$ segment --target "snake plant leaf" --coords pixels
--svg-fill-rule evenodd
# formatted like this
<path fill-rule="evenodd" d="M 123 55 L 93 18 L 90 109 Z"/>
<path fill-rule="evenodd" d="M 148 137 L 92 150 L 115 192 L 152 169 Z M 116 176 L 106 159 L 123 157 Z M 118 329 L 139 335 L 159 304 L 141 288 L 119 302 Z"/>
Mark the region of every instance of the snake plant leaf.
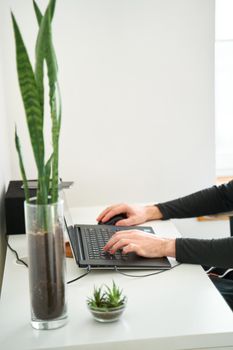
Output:
<path fill-rule="evenodd" d="M 47 65 L 49 83 L 50 93 L 50 108 L 52 123 L 52 140 L 53 148 L 54 154 L 53 152 L 52 175 L 52 201 L 56 202 L 58 198 L 58 191 L 59 177 L 58 170 L 59 148 L 59 141 L 61 121 L 61 103 L 59 86 L 57 78 L 58 71 L 57 62 L 52 40 L 51 25 L 51 21 L 46 23 L 48 24 L 50 34 L 48 42 L 46 61 Z M 55 1 L 51 0 L 51 4 L 55 3 Z"/>
<path fill-rule="evenodd" d="M 36 16 L 39 27 L 40 26 L 43 16 L 36 2 L 33 0 L 34 11 L 35 11 Z M 54 1 L 51 5 L 50 11 L 51 21 L 52 21 L 55 9 L 55 6 L 56 2 Z M 56 64 L 58 68 L 57 61 L 56 63 Z M 46 57 L 45 58 L 46 60 Z"/>
<path fill-rule="evenodd" d="M 36 2 L 33 0 L 33 5 L 37 20 L 39 27 L 43 16 Z"/>
<path fill-rule="evenodd" d="M 51 22 L 51 9 L 55 7 L 56 0 L 51 0 L 46 10 L 45 14 L 41 19 L 39 32 L 36 45 L 36 63 L 37 61 L 36 70 L 36 77 L 37 75 L 37 65 L 40 72 L 40 67 L 43 63 L 43 60 L 46 59 L 48 74 L 50 93 L 50 105 L 51 111 L 55 111 L 56 116 L 57 103 L 56 99 L 57 81 L 57 74 L 58 70 L 56 57 L 55 52 L 52 41 Z"/>
<path fill-rule="evenodd" d="M 53 158 L 53 154 L 51 154 L 51 155 L 47 162 L 45 166 L 45 171 L 46 183 L 48 196 L 50 193 L 50 186 L 51 186 L 50 182 L 51 170 L 51 166 Z"/>
<path fill-rule="evenodd" d="M 25 197 L 26 201 L 29 202 L 29 194 L 28 183 L 26 175 L 25 168 L 23 162 L 22 154 L 21 149 L 20 141 L 17 133 L 17 129 L 15 127 L 15 142 L 16 148 L 18 155 L 20 168 L 21 174 L 23 181 Z"/>
<path fill-rule="evenodd" d="M 52 201 L 56 202 L 58 198 L 58 183 L 59 179 L 58 172 L 58 154 L 59 150 L 58 146 L 59 142 L 60 127 L 61 121 L 61 108 L 59 88 L 57 78 L 57 62 L 52 41 L 51 22 L 52 15 L 55 8 L 56 0 L 50 0 L 49 4 L 43 17 L 38 7 L 35 2 L 34 6 L 38 21 L 40 25 L 39 31 L 36 44 L 36 64 L 35 73 L 36 79 L 40 92 L 40 100 L 42 105 L 43 99 L 42 92 L 44 91 L 43 82 L 43 68 L 44 60 L 46 60 L 49 85 L 49 96 L 50 110 L 52 122 L 52 137 L 53 151 L 52 174 Z"/>
<path fill-rule="evenodd" d="M 49 65 L 49 57 L 48 53 L 46 49 L 46 41 L 44 41 L 44 36 L 42 41 L 42 38 L 41 40 L 42 34 L 39 35 L 37 41 L 36 52 L 42 52 L 45 50 L 44 54 L 47 65 L 48 67 Z M 37 62 L 36 75 L 37 79 L 38 77 L 38 81 L 41 86 L 41 91 L 43 91 L 43 89 L 42 82 L 40 78 L 42 75 L 42 64 L 43 60 L 38 60 Z M 43 17 L 43 16 L 35 0 L 33 0 L 33 3 L 34 9 L 39 27 L 40 27 Z M 56 1 L 52 1 L 50 4 L 50 17 L 51 17 L 50 21 L 51 23 L 54 14 Z M 57 72 L 58 68 L 55 52 L 53 48 L 53 52 L 54 64 Z M 59 86 L 57 81 L 57 96 L 58 101 L 61 101 Z M 61 108 L 58 108 L 58 119 L 60 117 L 61 119 Z M 43 107 L 43 96 L 41 96 L 41 103 Z M 41 45 L 43 49 L 41 51 Z M 61 105 L 59 103 L 58 107 Z M 51 76 L 49 73 L 49 77 Z M 45 32 L 44 35 L 46 35 Z"/>
<path fill-rule="evenodd" d="M 36 81 L 41 84 L 41 79 L 43 78 L 43 74 L 41 74 L 43 67 L 44 59 L 46 59 L 48 68 L 48 75 L 50 80 L 49 84 L 53 86 L 57 79 L 57 63 L 54 59 L 55 54 L 51 47 L 53 47 L 52 43 L 51 26 L 51 8 L 55 9 L 56 0 L 50 0 L 49 4 L 47 8 L 44 16 L 42 16 L 40 11 L 38 7 L 35 2 L 37 18 L 39 15 L 39 32 L 37 37 L 36 46 L 36 62 L 35 73 Z"/>
<path fill-rule="evenodd" d="M 55 202 L 58 200 L 58 190 L 59 180 L 58 167 L 59 149 L 59 130 L 56 121 L 54 121 L 53 132 L 53 141 L 54 147 L 53 145 L 54 153 L 53 163 L 52 170 L 52 201 Z"/>
<path fill-rule="evenodd" d="M 28 54 L 25 46 L 17 23 L 12 12 L 12 19 L 15 37 L 16 51 L 16 56 L 18 77 L 20 89 L 25 110 L 26 117 L 32 146 L 35 160 L 37 165 L 38 173 L 43 173 L 44 161 L 44 149 L 43 126 L 43 112 L 41 108 L 38 90 L 35 78 Z"/>
<path fill-rule="evenodd" d="M 51 22 L 54 12 L 55 8 L 56 0 L 50 0 L 49 4 L 47 8 L 44 17 L 42 14 L 38 6 L 34 0 L 33 2 L 34 8 L 39 26 L 39 32 L 37 37 L 36 46 L 36 58 L 35 77 L 37 82 L 38 90 L 39 88 L 40 101 L 42 109 L 44 108 L 44 84 L 43 80 L 44 74 L 43 75 L 44 63 L 45 58 L 48 66 L 48 45 L 50 41 L 51 33 Z M 56 67 L 58 62 L 55 62 Z"/>
<path fill-rule="evenodd" d="M 33 0 L 33 4 L 37 20 L 39 27 L 43 16 L 35 0 Z M 55 9 L 55 3 L 54 1 L 51 5 L 51 19 L 52 21 L 53 17 Z"/>

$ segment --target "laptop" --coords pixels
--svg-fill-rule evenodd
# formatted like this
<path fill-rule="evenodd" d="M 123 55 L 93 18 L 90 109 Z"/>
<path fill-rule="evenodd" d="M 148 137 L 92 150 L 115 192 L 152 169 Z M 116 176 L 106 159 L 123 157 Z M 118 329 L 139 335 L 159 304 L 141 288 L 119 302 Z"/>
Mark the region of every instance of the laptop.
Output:
<path fill-rule="evenodd" d="M 124 230 L 137 229 L 141 230 L 145 232 L 155 234 L 151 226 L 131 226 L 131 227 L 103 225 L 69 225 L 66 217 L 65 219 L 66 225 L 73 255 L 77 264 L 80 268 L 103 269 L 151 269 L 155 270 L 170 269 L 171 265 L 169 261 L 166 257 L 160 258 L 147 258 L 141 257 L 134 253 L 122 254 L 122 250 L 118 250 L 114 255 L 103 251 L 103 247 L 115 232 Z"/>

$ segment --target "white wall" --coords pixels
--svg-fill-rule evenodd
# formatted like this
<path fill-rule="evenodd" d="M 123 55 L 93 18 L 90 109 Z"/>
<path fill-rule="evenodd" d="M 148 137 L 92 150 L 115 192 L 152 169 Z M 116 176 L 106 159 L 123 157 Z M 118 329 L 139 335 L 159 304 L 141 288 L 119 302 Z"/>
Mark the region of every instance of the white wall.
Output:
<path fill-rule="evenodd" d="M 5 195 L 10 177 L 10 165 L 9 156 L 8 127 L 6 121 L 5 101 L 3 85 L 2 64 L 1 55 L 0 57 L 0 291 L 1 293 L 1 288 L 3 272 L 4 268 L 6 247 L 5 232 L 6 234 L 5 227 L 5 212 L 4 203 Z M 0 43 L 0 45 L 0 55 L 2 52 Z"/>
<path fill-rule="evenodd" d="M 150 202 L 166 200 L 212 184 L 215 176 L 214 141 L 214 0 L 67 0 L 57 2 L 54 24 L 54 38 L 60 71 L 60 80 L 63 102 L 63 122 L 62 127 L 60 168 L 63 179 L 75 181 L 76 185 L 69 193 L 70 205 L 91 205 L 121 201 L 140 202 Z M 21 136 L 29 177 L 36 177 L 29 148 L 21 101 L 17 85 L 12 28 L 9 13 L 11 7 L 17 18 L 31 55 L 33 55 L 33 42 L 37 28 L 31 1 L 27 0 L 6 0 L 0 3 L 0 10 L 5 29 L 3 33 L 4 55 L 4 71 L 7 78 L 5 87 L 7 96 L 7 108 L 10 126 L 12 178 L 19 178 L 18 163 L 13 142 L 14 124 L 16 121 Z M 45 1 L 41 0 L 37 3 L 44 5 Z"/>
<path fill-rule="evenodd" d="M 232 21 L 233 3 L 231 0 L 216 0 L 216 19 L 215 40 L 216 38 L 215 47 L 215 105 L 216 127 L 216 169 L 219 176 L 233 176 L 233 140 L 232 136 L 233 122 L 232 114 L 233 115 L 232 93 L 233 87 L 233 25 Z"/>

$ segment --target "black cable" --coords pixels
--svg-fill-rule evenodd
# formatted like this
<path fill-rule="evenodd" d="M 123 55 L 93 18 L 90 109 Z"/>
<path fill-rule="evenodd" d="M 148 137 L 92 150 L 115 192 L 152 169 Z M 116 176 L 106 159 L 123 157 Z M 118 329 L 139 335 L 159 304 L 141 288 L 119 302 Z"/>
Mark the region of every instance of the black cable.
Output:
<path fill-rule="evenodd" d="M 87 272 L 86 272 L 80 276 L 79 276 L 76 278 L 67 282 L 67 284 L 70 284 L 84 277 L 88 274 L 89 274 L 89 273 L 91 270 L 90 265 L 88 265 L 87 270 Z"/>
<path fill-rule="evenodd" d="M 27 267 L 28 267 L 28 264 L 26 262 L 19 258 L 17 251 L 11 247 L 7 239 L 7 235 L 5 235 L 5 238 L 7 246 L 15 255 L 16 257 L 16 261 L 21 263 Z M 88 266 L 87 271 L 87 272 L 80 276 L 72 280 L 67 282 L 67 284 L 69 284 L 80 279 L 85 276 L 91 271 L 90 266 Z"/>
<path fill-rule="evenodd" d="M 173 269 L 178 266 L 182 264 L 180 263 L 177 264 L 168 269 L 160 270 L 159 270 L 155 272 L 143 275 L 134 275 L 122 272 L 122 270 L 119 270 L 116 265 L 115 268 L 114 266 L 115 271 L 125 276 L 130 277 L 146 277 L 158 274 L 169 271 L 172 269 Z"/>
<path fill-rule="evenodd" d="M 9 243 L 7 237 L 7 235 L 5 235 L 5 238 L 7 246 L 15 255 L 16 257 L 16 262 L 20 262 L 21 263 L 27 267 L 28 267 L 28 264 L 26 262 L 19 258 L 17 251 L 12 248 Z"/>

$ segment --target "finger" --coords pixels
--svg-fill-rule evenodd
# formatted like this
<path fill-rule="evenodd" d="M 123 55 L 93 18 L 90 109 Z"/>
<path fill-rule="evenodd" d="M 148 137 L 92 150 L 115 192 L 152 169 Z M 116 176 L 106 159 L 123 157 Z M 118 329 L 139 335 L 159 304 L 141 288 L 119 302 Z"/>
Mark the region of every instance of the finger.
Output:
<path fill-rule="evenodd" d="M 113 204 L 112 206 L 110 206 L 105 209 L 98 215 L 97 220 L 97 221 L 101 221 L 106 214 L 110 211 L 111 211 L 114 206 Z"/>
<path fill-rule="evenodd" d="M 131 226 L 135 225 L 135 218 L 133 217 L 128 217 L 130 218 L 120 220 L 116 222 L 115 226 Z"/>
<path fill-rule="evenodd" d="M 117 238 L 116 240 L 114 237 L 112 237 L 103 248 L 104 251 L 108 251 L 112 249 L 110 248 L 117 242 Z"/>
<path fill-rule="evenodd" d="M 114 234 L 103 248 L 105 252 L 106 251 L 111 250 L 112 246 L 121 239 L 127 238 L 131 238 L 130 231 L 121 231 L 123 232 L 118 232 Z"/>
<path fill-rule="evenodd" d="M 136 239 L 137 238 L 141 239 L 141 237 L 148 237 L 149 233 L 142 232 L 141 230 L 137 229 L 124 229 L 126 230 L 121 230 L 117 232 L 115 232 L 111 238 L 115 238 L 117 237 L 124 238 L 128 237 L 132 238 L 132 237 Z M 151 235 L 152 237 L 152 234 Z"/>
<path fill-rule="evenodd" d="M 96 219 L 97 221 L 101 221 L 104 216 L 113 208 L 113 206 L 109 206 L 111 207 L 108 207 L 100 213 Z"/>
<path fill-rule="evenodd" d="M 155 251 L 151 250 L 151 248 L 147 246 L 146 247 L 142 245 L 140 241 L 135 241 L 135 240 L 128 245 L 124 246 L 122 251 L 125 255 L 126 254 L 133 252 L 140 256 L 150 258 L 155 257 L 159 257 L 162 255 L 157 254 Z"/>
<path fill-rule="evenodd" d="M 122 205 L 118 205 L 113 207 L 112 208 L 103 215 L 102 214 L 101 221 L 104 222 L 105 222 L 111 219 L 113 216 L 124 213 L 125 211 L 124 206 Z"/>
<path fill-rule="evenodd" d="M 117 250 L 121 249 L 126 246 L 130 244 L 131 241 L 132 240 L 123 238 L 121 239 L 114 244 L 109 251 L 110 251 L 111 254 L 114 254 Z"/>
<path fill-rule="evenodd" d="M 132 242 L 128 243 L 130 244 L 124 246 L 123 249 L 123 253 L 126 254 L 133 252 L 139 255 L 141 255 L 137 252 L 139 252 L 139 248 L 138 245 Z"/>
<path fill-rule="evenodd" d="M 124 247 L 123 248 L 122 252 L 124 253 L 122 254 L 134 253 L 140 256 L 146 257 L 150 257 L 150 255 L 145 254 L 145 253 L 140 245 L 135 242 L 131 242 L 131 243 Z"/>

